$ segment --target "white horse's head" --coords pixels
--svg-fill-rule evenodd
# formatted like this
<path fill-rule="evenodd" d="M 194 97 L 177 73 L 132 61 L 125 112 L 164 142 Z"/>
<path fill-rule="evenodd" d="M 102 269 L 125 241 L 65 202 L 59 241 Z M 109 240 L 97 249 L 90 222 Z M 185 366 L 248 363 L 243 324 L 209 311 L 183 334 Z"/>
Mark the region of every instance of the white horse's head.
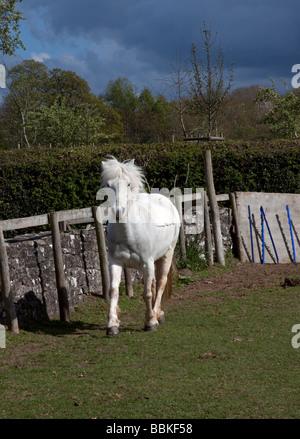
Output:
<path fill-rule="evenodd" d="M 123 222 L 126 216 L 128 200 L 133 198 L 134 194 L 142 190 L 144 186 L 144 177 L 140 168 L 134 164 L 134 159 L 120 162 L 113 157 L 102 162 L 102 171 L 101 175 L 103 187 L 107 187 L 113 190 L 116 196 L 112 211 L 117 221 Z"/>

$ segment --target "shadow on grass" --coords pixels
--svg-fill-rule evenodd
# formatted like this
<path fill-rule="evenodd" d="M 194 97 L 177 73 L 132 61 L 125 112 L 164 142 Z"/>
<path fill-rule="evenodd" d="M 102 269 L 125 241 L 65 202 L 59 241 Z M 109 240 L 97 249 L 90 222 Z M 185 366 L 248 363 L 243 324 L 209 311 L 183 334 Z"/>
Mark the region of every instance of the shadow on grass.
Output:
<path fill-rule="evenodd" d="M 59 320 L 49 320 L 45 321 L 27 321 L 21 329 L 27 332 L 38 333 L 42 333 L 59 337 L 59 336 L 70 335 L 75 334 L 82 335 L 91 331 L 98 331 L 105 330 L 105 325 L 84 322 L 79 320 L 75 321 L 67 322 L 63 322 Z"/>
<path fill-rule="evenodd" d="M 128 334 L 141 333 L 145 333 L 143 327 L 125 326 L 121 326 L 119 332 L 116 336 L 106 336 L 106 324 L 100 324 L 88 323 L 83 321 L 79 321 L 63 322 L 59 320 L 50 320 L 48 321 L 29 321 L 25 323 L 22 329 L 26 332 L 51 335 L 55 337 L 61 337 L 69 335 L 79 335 L 77 336 L 88 335 L 94 331 L 99 331 L 101 336 L 109 338 L 112 338 Z"/>

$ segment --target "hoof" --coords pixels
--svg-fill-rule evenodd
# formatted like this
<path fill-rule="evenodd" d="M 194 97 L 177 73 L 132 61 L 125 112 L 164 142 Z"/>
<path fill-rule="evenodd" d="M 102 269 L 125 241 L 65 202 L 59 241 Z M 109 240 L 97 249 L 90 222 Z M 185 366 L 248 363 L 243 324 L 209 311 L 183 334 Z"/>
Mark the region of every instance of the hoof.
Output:
<path fill-rule="evenodd" d="M 161 326 L 165 321 L 165 317 L 163 314 L 159 319 L 158 317 L 158 321 Z"/>
<path fill-rule="evenodd" d="M 148 332 L 152 332 L 157 330 L 158 326 L 158 324 L 156 324 L 149 326 L 150 325 L 145 325 L 144 330 L 144 331 Z"/>
<path fill-rule="evenodd" d="M 117 326 L 114 326 L 107 328 L 106 333 L 106 335 L 112 336 L 113 335 L 117 335 L 119 331 L 119 328 Z"/>

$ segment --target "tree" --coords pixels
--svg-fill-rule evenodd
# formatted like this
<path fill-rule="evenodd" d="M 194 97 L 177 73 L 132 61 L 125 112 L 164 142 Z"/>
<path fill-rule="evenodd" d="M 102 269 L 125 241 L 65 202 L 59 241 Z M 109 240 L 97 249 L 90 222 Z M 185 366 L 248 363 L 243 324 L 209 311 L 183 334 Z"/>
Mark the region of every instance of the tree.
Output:
<path fill-rule="evenodd" d="M 21 63 L 11 68 L 8 73 L 8 79 L 7 86 L 10 92 L 10 94 L 5 98 L 5 102 L 15 106 L 19 115 L 19 123 L 22 128 L 23 138 L 27 147 L 30 147 L 30 142 L 27 134 L 27 125 L 29 113 L 33 112 L 41 105 L 45 102 L 45 95 L 48 76 L 48 69 L 44 64 L 33 60 L 26 60 Z"/>
<path fill-rule="evenodd" d="M 130 137 L 135 130 L 135 113 L 138 107 L 138 99 L 135 88 L 131 82 L 126 78 L 122 78 L 120 77 L 115 80 L 110 80 L 107 85 L 103 95 L 104 102 L 108 103 L 112 108 L 120 114 L 123 120 L 124 126 L 125 136 Z"/>
<path fill-rule="evenodd" d="M 155 97 L 149 89 L 145 87 L 140 94 L 138 98 L 139 103 L 135 115 L 135 131 L 133 140 L 140 143 L 158 142 L 170 138 L 170 134 L 171 128 L 169 120 L 170 107 L 166 99 L 161 94 Z"/>
<path fill-rule="evenodd" d="M 0 138 L 5 147 L 9 146 L 24 145 L 28 147 L 36 145 L 51 145 L 81 144 L 85 143 L 89 144 L 121 138 L 123 134 L 122 129 L 123 125 L 117 112 L 104 103 L 100 98 L 92 94 L 86 81 L 73 72 L 56 69 L 49 71 L 44 64 L 31 60 L 27 60 L 15 66 L 9 70 L 7 87 L 9 91 L 4 98 L 0 110 Z"/>
<path fill-rule="evenodd" d="M 104 119 L 105 123 L 102 128 L 102 133 L 108 135 L 107 139 L 110 138 L 116 141 L 122 139 L 124 135 L 124 129 L 121 117 L 117 111 L 116 111 L 108 105 L 104 103 L 100 97 L 95 95 L 91 94 L 86 102 L 91 109 L 93 113 Z"/>
<path fill-rule="evenodd" d="M 89 101 L 91 96 L 91 91 L 89 86 L 87 82 L 82 78 L 75 73 L 71 71 L 67 71 L 57 68 L 55 68 L 49 72 L 49 77 L 47 85 L 47 94 L 48 104 L 53 104 L 57 99 L 64 99 L 68 106 L 75 107 L 79 104 Z"/>
<path fill-rule="evenodd" d="M 258 91 L 255 102 L 261 104 L 265 107 L 266 111 L 264 119 L 264 123 L 267 124 L 271 133 L 278 137 L 298 138 L 300 129 L 300 102 L 299 93 L 296 91 L 288 92 L 284 95 L 280 95 L 278 91 L 275 88 L 275 83 L 273 79 L 271 88 L 262 88 Z M 287 86 L 287 85 L 282 81 Z"/>
<path fill-rule="evenodd" d="M 262 124 L 261 121 L 265 114 L 264 105 L 254 102 L 260 87 L 257 85 L 253 85 L 248 87 L 242 87 L 234 89 L 226 99 L 223 104 L 218 117 L 218 124 L 221 124 L 222 130 L 227 138 L 232 139 L 237 139 L 254 140 L 260 137 L 265 137 L 267 134 L 267 127 Z"/>
<path fill-rule="evenodd" d="M 161 94 L 159 94 L 156 99 L 153 109 L 153 113 L 155 122 L 155 131 L 156 141 L 162 141 L 167 139 L 170 140 L 170 135 L 172 131 L 171 129 L 170 106 L 168 102 L 165 97 Z"/>
<path fill-rule="evenodd" d="M 176 63 L 174 64 L 170 63 L 171 71 L 168 77 L 163 81 L 167 84 L 168 88 L 175 90 L 175 97 L 172 102 L 172 108 L 176 118 L 179 122 L 183 136 L 187 138 L 187 133 L 185 121 L 184 117 L 190 105 L 189 101 L 186 99 L 188 80 L 188 71 L 186 67 L 183 63 L 180 53 L 176 53 Z"/>
<path fill-rule="evenodd" d="M 25 49 L 24 45 L 20 39 L 20 35 L 19 24 L 20 20 L 24 19 L 21 12 L 15 9 L 16 3 L 17 3 L 23 0 L 0 0 L 0 24 L 1 22 L 0 31 L 0 51 L 5 55 L 13 55 L 15 51 L 18 47 Z"/>
<path fill-rule="evenodd" d="M 154 107 L 155 103 L 155 99 L 152 93 L 149 89 L 150 88 L 145 87 L 140 94 L 138 98 L 140 108 L 148 108 L 152 109 Z"/>
<path fill-rule="evenodd" d="M 203 46 L 200 53 L 196 45 L 192 42 L 191 51 L 190 92 L 194 109 L 199 116 L 204 116 L 205 126 L 209 140 L 214 130 L 217 130 L 217 116 L 223 102 L 229 92 L 233 79 L 233 66 L 231 66 L 228 82 L 225 85 L 224 76 L 224 59 L 222 50 L 220 45 L 215 48 L 216 36 L 213 36 L 211 30 L 207 28 L 205 23 L 202 32 L 202 38 Z M 206 185 L 211 211 L 214 236 L 217 260 L 220 264 L 225 265 L 225 261 L 222 238 L 219 208 L 217 203 L 214 185 L 211 152 L 210 148 L 204 151 L 204 162 Z M 215 49 L 215 55 L 212 53 Z"/>
<path fill-rule="evenodd" d="M 155 99 L 153 95 L 149 89 L 145 87 L 140 94 L 138 98 L 138 106 L 135 112 L 135 128 L 133 141 L 140 143 L 145 143 L 153 141 L 155 126 L 154 114 L 153 112 L 155 104 Z"/>
<path fill-rule="evenodd" d="M 209 137 L 217 127 L 217 117 L 223 103 L 230 90 L 233 80 L 233 63 L 229 71 L 229 77 L 227 83 L 225 83 L 224 76 L 224 58 L 222 49 L 220 45 L 215 48 L 217 32 L 214 37 L 211 30 L 206 27 L 205 23 L 202 32 L 202 38 L 203 46 L 200 50 L 193 42 L 191 46 L 191 59 L 190 82 L 190 93 L 194 110 L 200 116 L 204 116 L 205 120 L 205 129 Z"/>
<path fill-rule="evenodd" d="M 109 140 L 114 134 L 108 135 L 103 132 L 104 120 L 99 114 L 96 107 L 91 106 L 86 103 L 82 103 L 75 107 L 71 107 L 65 98 L 58 97 L 50 107 L 45 105 L 32 115 L 30 126 L 38 132 L 38 137 L 44 143 L 58 146 L 81 145 L 86 144 L 97 143 L 102 140 Z"/>

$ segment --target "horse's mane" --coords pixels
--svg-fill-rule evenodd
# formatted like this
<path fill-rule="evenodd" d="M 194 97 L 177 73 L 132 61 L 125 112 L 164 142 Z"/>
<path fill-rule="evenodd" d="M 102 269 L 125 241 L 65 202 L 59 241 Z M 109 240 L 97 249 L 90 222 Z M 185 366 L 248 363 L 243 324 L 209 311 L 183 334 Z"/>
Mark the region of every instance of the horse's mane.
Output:
<path fill-rule="evenodd" d="M 102 181 L 102 186 L 106 186 L 107 182 L 110 180 L 120 179 L 122 176 L 124 173 L 130 180 L 131 189 L 142 189 L 144 186 L 144 176 L 142 171 L 140 167 L 134 164 L 134 159 L 130 160 L 127 160 L 123 162 L 119 162 L 115 157 L 111 156 L 102 162 L 102 171 L 101 175 Z"/>

